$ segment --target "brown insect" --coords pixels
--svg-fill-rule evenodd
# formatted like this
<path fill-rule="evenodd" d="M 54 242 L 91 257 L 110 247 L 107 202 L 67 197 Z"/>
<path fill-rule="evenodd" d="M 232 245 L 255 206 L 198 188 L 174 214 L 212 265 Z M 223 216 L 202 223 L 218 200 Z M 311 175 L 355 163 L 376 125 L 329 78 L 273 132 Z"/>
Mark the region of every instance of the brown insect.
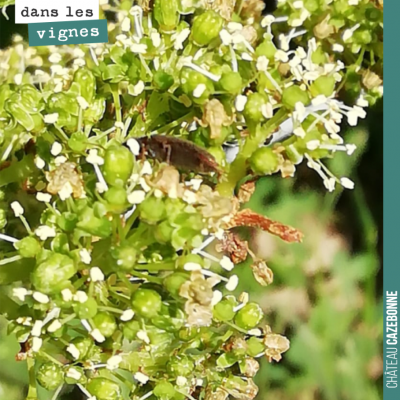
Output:
<path fill-rule="evenodd" d="M 192 171 L 200 174 L 215 173 L 219 176 L 223 173 L 222 172 L 214 157 L 204 149 L 189 141 L 171 136 L 157 135 L 151 135 L 153 136 L 140 138 L 137 139 L 145 156 L 146 152 L 148 156 L 157 160 L 160 162 L 165 162 L 176 167 L 176 168 L 188 171 Z"/>

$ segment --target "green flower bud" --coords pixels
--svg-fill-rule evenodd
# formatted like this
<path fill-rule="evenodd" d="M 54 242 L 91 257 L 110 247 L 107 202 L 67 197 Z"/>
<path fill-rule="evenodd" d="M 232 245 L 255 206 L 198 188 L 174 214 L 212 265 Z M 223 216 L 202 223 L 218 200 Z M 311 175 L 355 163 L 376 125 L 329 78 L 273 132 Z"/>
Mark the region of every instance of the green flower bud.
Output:
<path fill-rule="evenodd" d="M 101 377 L 97 377 L 90 380 L 86 387 L 90 394 L 94 396 L 99 400 L 121 400 L 121 390 L 119 385 L 115 382 L 109 379 Z"/>
<path fill-rule="evenodd" d="M 20 89 L 19 93 L 21 97 L 21 105 L 30 113 L 35 113 L 43 109 L 43 98 L 41 93 L 34 87 L 30 85 L 23 85 Z"/>
<path fill-rule="evenodd" d="M 168 243 L 171 239 L 174 228 L 171 226 L 169 221 L 163 221 L 155 227 L 154 235 L 157 241 L 161 243 Z"/>
<path fill-rule="evenodd" d="M 189 274 L 182 272 L 177 272 L 167 276 L 163 281 L 163 284 L 166 289 L 175 297 L 179 297 L 179 292 L 181 285 L 190 280 L 190 278 Z"/>
<path fill-rule="evenodd" d="M 332 76 L 321 76 L 318 78 L 311 84 L 310 89 L 312 96 L 316 97 L 319 95 L 323 95 L 327 97 L 330 97 L 333 93 L 335 88 L 336 82 L 334 77 Z"/>
<path fill-rule="evenodd" d="M 212 10 L 208 10 L 198 15 L 194 20 L 193 24 L 191 37 L 195 44 L 199 46 L 205 46 L 209 44 L 213 40 L 217 38 L 221 29 L 223 25 L 223 18 L 219 14 Z"/>
<path fill-rule="evenodd" d="M 78 217 L 76 214 L 69 212 L 65 212 L 58 216 L 57 217 L 57 225 L 63 230 L 67 232 L 72 232 L 75 228 L 78 221 Z"/>
<path fill-rule="evenodd" d="M 141 326 L 139 322 L 134 320 L 131 320 L 123 325 L 123 331 L 124 337 L 125 337 L 129 340 L 133 340 L 137 339 L 137 332 L 141 330 Z"/>
<path fill-rule="evenodd" d="M 110 187 L 104 195 L 104 197 L 109 204 L 109 210 L 120 214 L 121 213 L 125 210 L 128 203 L 126 190 L 123 188 L 117 187 L 113 186 L 115 187 Z"/>
<path fill-rule="evenodd" d="M 137 261 L 138 257 L 138 251 L 131 245 L 120 245 L 122 246 L 112 249 L 111 254 L 115 261 L 119 269 L 125 271 L 129 271 L 133 269 Z"/>
<path fill-rule="evenodd" d="M 190 263 L 195 263 L 201 265 L 199 266 L 203 266 L 204 262 L 203 258 L 197 254 L 189 253 L 191 254 L 184 255 L 179 257 L 176 261 L 176 267 L 182 269 L 184 268 L 185 264 Z"/>
<path fill-rule="evenodd" d="M 257 303 L 247 303 L 243 308 L 238 311 L 235 317 L 234 321 L 236 325 L 243 329 L 248 330 L 256 327 L 263 317 L 263 313 L 260 307 Z"/>
<path fill-rule="evenodd" d="M 353 37 L 354 42 L 355 42 L 362 45 L 370 44 L 372 42 L 373 38 L 371 31 L 367 29 L 359 29 L 354 32 Z"/>
<path fill-rule="evenodd" d="M 41 250 L 41 246 L 39 242 L 33 237 L 29 236 L 22 239 L 14 245 L 17 250 L 19 251 L 21 256 L 27 258 L 32 258 L 36 256 Z"/>
<path fill-rule="evenodd" d="M 74 152 L 81 153 L 85 151 L 87 147 L 87 136 L 82 132 L 76 132 L 71 135 L 71 136 L 68 141 L 68 145 Z"/>
<path fill-rule="evenodd" d="M 76 100 L 76 98 L 72 95 L 68 94 L 64 92 L 60 92 L 52 95 L 49 97 L 47 105 L 51 112 L 56 112 L 60 111 L 62 112 L 66 112 L 75 116 L 78 116 L 80 107 Z"/>
<path fill-rule="evenodd" d="M 112 314 L 105 312 L 99 312 L 94 316 L 93 321 L 96 327 L 105 338 L 111 337 L 117 328 L 117 326 L 115 318 Z"/>
<path fill-rule="evenodd" d="M 154 224 L 166 217 L 166 212 L 164 203 L 163 199 L 157 198 L 152 196 L 145 199 L 139 206 L 140 214 L 140 218 L 150 224 Z"/>
<path fill-rule="evenodd" d="M 75 338 L 72 340 L 72 344 L 78 349 L 79 353 L 79 359 L 82 360 L 89 356 L 91 352 L 94 347 L 94 343 L 93 342 L 90 338 L 84 337 L 77 337 L 79 338 Z"/>
<path fill-rule="evenodd" d="M 181 70 L 180 78 L 182 89 L 191 99 L 194 103 L 199 104 L 204 104 L 214 90 L 214 86 L 212 82 L 206 77 L 202 74 L 187 67 Z M 204 87 L 202 93 L 196 93 L 199 87 Z M 199 85 L 204 85 L 205 87 L 201 86 Z"/>
<path fill-rule="evenodd" d="M 265 350 L 265 346 L 263 345 L 262 340 L 253 336 L 245 343 L 247 343 L 247 347 L 246 351 L 249 356 L 254 357 L 256 356 Z"/>
<path fill-rule="evenodd" d="M 102 117 L 104 113 L 106 104 L 104 99 L 100 97 L 92 100 L 92 104 L 86 109 L 84 110 L 83 115 L 83 119 L 84 123 L 89 124 L 94 124 L 98 122 Z"/>
<path fill-rule="evenodd" d="M 154 395 L 161 400 L 168 400 L 173 399 L 176 393 L 174 387 L 170 382 L 166 381 L 162 381 L 157 383 L 153 390 Z"/>
<path fill-rule="evenodd" d="M 235 314 L 234 308 L 236 307 L 237 303 L 234 297 L 232 296 L 228 296 L 215 305 L 213 310 L 213 314 L 214 318 L 220 321 L 230 321 L 234 318 Z"/>
<path fill-rule="evenodd" d="M 112 228 L 111 223 L 105 216 L 101 218 L 97 218 L 94 213 L 94 210 L 88 207 L 87 207 L 80 213 L 80 220 L 77 225 L 78 228 L 92 235 L 97 236 L 104 238 L 110 236 L 112 232 Z"/>
<path fill-rule="evenodd" d="M 265 175 L 269 175 L 274 173 L 278 171 L 279 165 L 279 156 L 275 153 L 274 153 L 272 149 L 268 147 L 261 147 L 255 151 L 252 155 L 250 159 L 250 165 L 252 169 L 256 174 Z"/>
<path fill-rule="evenodd" d="M 41 386 L 47 390 L 54 390 L 62 384 L 64 380 L 64 374 L 60 366 L 56 364 L 52 363 L 45 363 L 40 366 L 37 372 L 36 378 Z"/>
<path fill-rule="evenodd" d="M 256 123 L 260 122 L 264 118 L 262 112 L 262 107 L 267 104 L 267 97 L 260 93 L 251 93 L 248 97 L 243 113 L 246 119 L 247 120 Z"/>
<path fill-rule="evenodd" d="M 159 70 L 154 73 L 153 78 L 154 86 L 160 91 L 167 91 L 174 83 L 174 77 L 165 72 L 161 70 Z"/>
<path fill-rule="evenodd" d="M 65 382 L 70 385 L 83 384 L 85 384 L 87 380 L 84 369 L 82 367 L 76 366 L 66 367 L 65 380 Z"/>
<path fill-rule="evenodd" d="M 297 102 L 300 102 L 304 104 L 304 105 L 308 105 L 310 102 L 310 98 L 307 92 L 303 91 L 300 87 L 296 85 L 293 85 L 289 87 L 284 89 L 282 95 L 282 102 L 286 107 L 290 109 L 294 109 Z"/>
<path fill-rule="evenodd" d="M 74 310 L 80 319 L 87 319 L 92 318 L 97 314 L 98 306 L 96 300 L 92 298 L 88 298 L 87 302 L 81 303 L 77 303 L 74 308 Z"/>
<path fill-rule="evenodd" d="M 237 72 L 228 72 L 223 74 L 218 82 L 222 89 L 226 91 L 231 94 L 239 94 L 241 91 L 243 86 L 243 82 L 241 77 L 239 73 Z"/>
<path fill-rule="evenodd" d="M 123 146 L 115 146 L 113 145 L 107 149 L 106 153 L 105 153 L 103 170 L 104 172 L 104 177 L 108 184 L 117 186 L 121 187 L 125 185 L 126 182 L 132 173 L 133 165 L 134 167 L 134 158 L 132 152 Z"/>
<path fill-rule="evenodd" d="M 5 102 L 5 110 L 21 125 L 28 131 L 32 131 L 35 127 L 35 123 L 31 115 L 26 112 L 26 111 L 20 103 L 19 101 L 12 101 L 12 99 L 9 100 Z"/>
<path fill-rule="evenodd" d="M 6 212 L 4 209 L 0 209 L 0 229 L 2 229 L 7 225 L 7 221 Z"/>
<path fill-rule="evenodd" d="M 96 91 L 96 83 L 95 78 L 92 72 L 85 67 L 81 67 L 75 72 L 74 76 L 73 81 L 79 84 L 80 90 L 80 94 L 89 104 L 91 103 Z"/>
<path fill-rule="evenodd" d="M 72 259 L 65 255 L 57 253 L 50 253 L 52 254 L 39 264 L 37 266 L 32 274 L 32 282 L 37 291 L 47 294 L 51 294 L 59 292 L 70 285 L 69 279 L 76 274 L 76 268 Z"/>
<path fill-rule="evenodd" d="M 154 17 L 159 24 L 161 31 L 168 32 L 175 30 L 179 22 L 178 4 L 178 0 L 155 0 L 154 5 Z"/>
<path fill-rule="evenodd" d="M 133 310 L 137 312 L 140 316 L 144 317 L 149 318 L 155 317 L 160 311 L 162 306 L 162 299 L 160 295 L 156 291 L 149 289 L 138 289 L 133 293 L 132 298 L 132 304 Z"/>
<path fill-rule="evenodd" d="M 194 363 L 186 356 L 182 355 L 181 357 L 177 358 L 173 358 L 168 362 L 167 367 L 170 372 L 176 376 L 187 376 L 193 371 L 194 367 Z"/>
<path fill-rule="evenodd" d="M 266 38 L 265 40 L 258 45 L 255 51 L 255 53 L 257 57 L 264 56 L 271 61 L 274 60 L 274 57 L 277 50 L 274 44 L 270 38 Z"/>

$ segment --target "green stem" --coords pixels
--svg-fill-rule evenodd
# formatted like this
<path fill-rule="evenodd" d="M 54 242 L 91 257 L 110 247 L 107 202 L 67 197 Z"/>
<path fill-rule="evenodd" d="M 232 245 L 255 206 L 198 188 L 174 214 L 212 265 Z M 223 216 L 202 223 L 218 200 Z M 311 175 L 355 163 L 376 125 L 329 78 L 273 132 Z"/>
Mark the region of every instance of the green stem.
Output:
<path fill-rule="evenodd" d="M 64 385 L 65 384 L 61 384 L 55 391 L 51 399 L 52 400 L 57 400 L 58 396 L 60 393 Z"/>
<path fill-rule="evenodd" d="M 175 263 L 173 262 L 162 262 L 158 263 L 140 264 L 139 264 L 134 268 L 137 270 L 143 270 L 151 272 L 155 272 L 169 270 L 174 270 L 175 268 Z"/>
<path fill-rule="evenodd" d="M 26 399 L 27 400 L 38 400 L 36 383 L 35 368 L 35 362 L 33 358 L 29 357 L 27 357 L 27 362 L 29 378 L 29 386 L 28 393 Z"/>
<path fill-rule="evenodd" d="M 112 93 L 115 107 L 115 111 L 116 117 L 117 122 L 122 122 L 122 109 L 120 101 L 120 96 L 119 91 L 117 85 L 115 88 L 114 86 Z M 120 139 L 121 133 L 121 128 L 119 127 L 117 127 L 116 136 L 117 139 Z"/>
<path fill-rule="evenodd" d="M 231 165 L 227 180 L 218 184 L 217 189 L 221 195 L 231 196 L 238 182 L 246 176 L 247 160 L 253 153 L 279 126 L 287 117 L 288 113 L 286 109 L 280 109 L 268 122 L 263 125 L 261 129 L 254 129 L 255 132 L 247 138 L 238 156 Z"/>

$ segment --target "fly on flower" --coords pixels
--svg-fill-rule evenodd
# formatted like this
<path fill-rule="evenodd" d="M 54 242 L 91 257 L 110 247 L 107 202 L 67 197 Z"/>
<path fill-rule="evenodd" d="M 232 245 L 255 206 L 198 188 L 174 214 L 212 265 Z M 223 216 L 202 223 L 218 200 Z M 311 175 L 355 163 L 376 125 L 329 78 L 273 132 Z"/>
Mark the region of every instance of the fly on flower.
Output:
<path fill-rule="evenodd" d="M 222 173 L 222 172 L 214 157 L 204 149 L 189 141 L 171 136 L 157 135 L 151 135 L 153 136 L 139 138 L 137 139 L 141 147 L 143 155 L 146 155 L 159 161 L 160 162 L 165 162 L 179 169 L 196 172 L 201 174 L 216 173 L 219 177 Z"/>

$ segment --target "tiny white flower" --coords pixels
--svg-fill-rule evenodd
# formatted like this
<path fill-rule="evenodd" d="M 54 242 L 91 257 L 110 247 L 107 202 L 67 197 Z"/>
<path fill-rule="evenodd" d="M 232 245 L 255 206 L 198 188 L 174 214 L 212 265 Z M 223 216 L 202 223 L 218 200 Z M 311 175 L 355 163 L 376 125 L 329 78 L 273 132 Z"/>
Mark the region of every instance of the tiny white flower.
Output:
<path fill-rule="evenodd" d="M 62 325 L 59 320 L 55 320 L 48 326 L 47 330 L 50 334 L 51 333 L 55 332 L 62 327 Z"/>
<path fill-rule="evenodd" d="M 219 290 L 215 290 L 213 293 L 212 302 L 211 301 L 212 306 L 214 306 L 220 302 L 223 296 L 221 292 Z"/>
<path fill-rule="evenodd" d="M 16 74 L 14 77 L 14 81 L 16 85 L 21 85 L 23 77 L 23 75 L 21 74 Z"/>
<path fill-rule="evenodd" d="M 266 15 L 261 21 L 261 27 L 265 28 L 265 27 L 269 26 L 275 21 L 275 17 L 272 15 Z"/>
<path fill-rule="evenodd" d="M 136 190 L 129 194 L 127 198 L 129 203 L 132 204 L 139 204 L 143 202 L 146 196 L 146 195 L 145 191 L 141 190 Z"/>
<path fill-rule="evenodd" d="M 136 335 L 138 338 L 139 339 L 143 341 L 147 344 L 150 344 L 150 339 L 146 332 L 142 330 L 139 330 Z"/>
<path fill-rule="evenodd" d="M 348 144 L 345 146 L 346 148 L 347 155 L 352 155 L 356 149 L 357 147 L 356 145 L 352 144 Z"/>
<path fill-rule="evenodd" d="M 154 47 L 158 48 L 161 44 L 161 37 L 158 31 L 153 31 L 150 36 Z"/>
<path fill-rule="evenodd" d="M 49 56 L 48 60 L 52 63 L 59 63 L 62 59 L 62 57 L 60 53 L 53 53 Z"/>
<path fill-rule="evenodd" d="M 176 35 L 173 35 L 174 43 L 174 48 L 175 50 L 179 50 L 183 49 L 183 45 L 184 41 L 188 38 L 190 34 L 190 30 L 189 28 L 185 28 L 175 36 Z"/>
<path fill-rule="evenodd" d="M 111 357 L 107 360 L 107 368 L 111 370 L 116 369 L 120 366 L 119 365 L 123 360 L 121 356 L 119 355 L 115 355 Z"/>
<path fill-rule="evenodd" d="M 98 329 L 95 329 L 91 331 L 90 334 L 97 342 L 101 343 L 105 341 L 106 340 L 104 336 L 102 335 Z"/>
<path fill-rule="evenodd" d="M 15 217 L 19 217 L 23 215 L 24 214 L 24 210 L 20 203 L 17 201 L 15 201 L 10 204 L 12 205 L 10 205 L 14 213 Z"/>
<path fill-rule="evenodd" d="M 247 61 L 253 61 L 253 57 L 249 54 L 245 52 L 244 51 L 241 55 L 242 60 Z"/>
<path fill-rule="evenodd" d="M 129 18 L 128 17 L 124 18 L 124 19 L 121 24 L 121 29 L 123 32 L 127 32 L 130 31 L 131 26 L 131 22 Z"/>
<path fill-rule="evenodd" d="M 237 275 L 232 275 L 229 279 L 226 285 L 225 286 L 228 291 L 234 291 L 236 289 L 239 282 L 239 279 Z"/>
<path fill-rule="evenodd" d="M 86 110 L 89 106 L 89 104 L 84 97 L 80 96 L 78 96 L 77 99 L 77 101 L 80 107 L 84 110 Z"/>
<path fill-rule="evenodd" d="M 50 203 L 52 195 L 48 193 L 38 192 L 36 195 L 37 200 L 41 202 L 48 203 Z"/>
<path fill-rule="evenodd" d="M 150 191 L 151 189 L 151 188 L 147 183 L 146 181 L 142 176 L 139 180 L 139 182 L 142 188 L 146 193 Z"/>
<path fill-rule="evenodd" d="M 47 295 L 40 292 L 33 292 L 33 293 L 32 297 L 38 302 L 42 304 L 48 304 L 50 300 L 48 296 Z"/>
<path fill-rule="evenodd" d="M 39 156 L 35 156 L 34 162 L 37 168 L 39 169 L 43 169 L 45 166 L 45 161 L 41 158 Z"/>
<path fill-rule="evenodd" d="M 71 343 L 71 345 L 70 343 L 66 349 L 67 352 L 70 353 L 75 360 L 79 359 L 80 355 L 80 351 L 79 350 L 75 345 Z"/>
<path fill-rule="evenodd" d="M 35 322 L 31 331 L 32 336 L 40 337 L 39 336 L 41 335 L 41 331 L 43 326 L 43 322 L 40 320 L 35 321 Z"/>
<path fill-rule="evenodd" d="M 335 187 L 336 181 L 334 178 L 325 178 L 323 181 L 324 185 L 329 192 L 330 192 L 334 191 Z"/>
<path fill-rule="evenodd" d="M 116 121 L 118 122 L 115 122 L 115 127 L 121 129 L 125 128 L 124 127 L 124 123 L 120 121 Z"/>
<path fill-rule="evenodd" d="M 182 376 L 178 376 L 176 379 L 176 384 L 179 386 L 185 386 L 187 383 L 187 378 Z"/>
<path fill-rule="evenodd" d="M 86 293 L 82 291 L 77 291 L 75 295 L 74 296 L 74 301 L 76 301 L 80 303 L 85 303 L 88 299 L 88 297 Z"/>
<path fill-rule="evenodd" d="M 67 302 L 71 301 L 73 299 L 73 295 L 70 289 L 63 289 L 61 292 L 63 300 Z"/>
<path fill-rule="evenodd" d="M 145 54 L 147 50 L 147 45 L 143 44 L 134 44 L 130 46 L 130 50 L 134 53 L 143 54 Z"/>
<path fill-rule="evenodd" d="M 51 237 L 55 237 L 56 236 L 56 232 L 55 229 L 46 225 L 41 225 L 35 230 L 35 234 L 43 241 L 44 241 Z"/>
<path fill-rule="evenodd" d="M 193 262 L 187 262 L 189 263 L 185 263 L 184 268 L 187 271 L 192 271 L 201 270 L 201 265 L 197 263 Z"/>
<path fill-rule="evenodd" d="M 349 179 L 345 177 L 341 177 L 343 178 L 340 178 L 340 182 L 343 187 L 347 189 L 354 189 L 354 182 Z"/>
<path fill-rule="evenodd" d="M 82 374 L 76 369 L 72 367 L 67 370 L 66 375 L 68 377 L 75 380 L 80 380 L 82 376 Z"/>
<path fill-rule="evenodd" d="M 294 1 L 293 3 L 293 7 L 296 9 L 302 9 L 304 7 L 303 2 L 304 1 Z"/>
<path fill-rule="evenodd" d="M 143 384 L 146 384 L 148 382 L 149 378 L 148 376 L 141 372 L 137 372 L 134 374 L 134 378 L 138 381 Z"/>
<path fill-rule="evenodd" d="M 306 133 L 302 127 L 301 126 L 299 127 L 294 129 L 293 133 L 297 136 L 301 138 L 304 138 L 306 135 Z"/>
<path fill-rule="evenodd" d="M 183 197 L 182 195 L 182 200 L 189 204 L 194 204 L 197 200 L 197 194 L 192 191 L 188 190 L 184 190 Z"/>
<path fill-rule="evenodd" d="M 320 145 L 320 141 L 318 140 L 311 140 L 307 142 L 306 146 L 308 150 L 312 151 L 318 149 Z"/>
<path fill-rule="evenodd" d="M 101 194 L 107 191 L 108 189 L 108 187 L 103 183 L 105 182 L 96 182 L 96 190 Z"/>
<path fill-rule="evenodd" d="M 266 71 L 269 63 L 269 61 L 266 56 L 261 56 L 257 58 L 257 60 L 256 67 L 258 71 Z"/>
<path fill-rule="evenodd" d="M 220 262 L 221 267 L 226 270 L 229 271 L 230 271 L 234 268 L 234 264 L 230 259 L 229 257 L 225 256 L 223 256 Z"/>
<path fill-rule="evenodd" d="M 30 294 L 29 293 L 28 290 L 27 290 L 24 288 L 13 288 L 12 295 L 17 298 L 21 301 L 25 301 L 25 297 Z"/>
<path fill-rule="evenodd" d="M 94 267 L 90 269 L 90 277 L 93 283 L 94 282 L 100 282 L 104 281 L 105 277 L 103 273 L 99 267 Z"/>
<path fill-rule="evenodd" d="M 336 43 L 332 45 L 332 50 L 335 52 L 342 53 L 344 50 L 344 46 L 343 46 L 340 44 Z"/>
<path fill-rule="evenodd" d="M 131 94 L 134 96 L 138 96 L 139 95 L 144 91 L 145 87 L 145 85 L 143 81 L 141 80 L 139 80 L 137 84 L 133 86 L 133 90 Z"/>
<path fill-rule="evenodd" d="M 227 30 L 223 29 L 222 29 L 219 34 L 221 40 L 224 45 L 227 46 L 232 43 L 232 37 L 230 33 Z"/>
<path fill-rule="evenodd" d="M 268 104 L 263 104 L 261 107 L 261 111 L 264 118 L 269 119 L 273 117 L 273 108 L 271 103 L 266 103 Z"/>
<path fill-rule="evenodd" d="M 104 164 L 104 160 L 102 157 L 98 156 L 98 152 L 96 149 L 92 149 L 88 151 L 90 152 L 86 158 L 86 161 L 91 164 L 94 165 L 102 165 Z"/>
<path fill-rule="evenodd" d="M 277 50 L 275 53 L 274 57 L 276 61 L 280 61 L 285 63 L 289 61 L 289 57 L 288 55 L 285 51 L 281 50 Z"/>
<path fill-rule="evenodd" d="M 229 22 L 227 25 L 227 27 L 230 32 L 241 31 L 243 29 L 243 25 L 241 23 L 237 22 Z"/>
<path fill-rule="evenodd" d="M 238 95 L 235 100 L 235 107 L 238 112 L 242 112 L 244 109 L 245 105 L 247 102 L 247 96 L 243 95 Z"/>
<path fill-rule="evenodd" d="M 129 309 L 123 312 L 120 318 L 123 322 L 129 321 L 133 318 L 135 314 L 133 310 Z"/>
<path fill-rule="evenodd" d="M 140 172 L 141 175 L 151 175 L 152 173 L 152 168 L 150 163 L 148 162 L 150 161 L 145 160 L 143 164 L 143 166 Z"/>
<path fill-rule="evenodd" d="M 369 105 L 368 101 L 367 101 L 363 95 L 359 95 L 361 96 L 357 99 L 356 105 L 357 103 L 357 106 L 362 107 L 368 107 Z"/>
<path fill-rule="evenodd" d="M 79 255 L 82 263 L 87 264 L 87 265 L 91 263 L 91 257 L 90 252 L 86 249 L 84 248 L 79 251 Z"/>
<path fill-rule="evenodd" d="M 55 158 L 54 161 L 57 167 L 58 166 L 59 166 L 67 161 L 67 158 L 64 156 L 59 156 Z"/>
<path fill-rule="evenodd" d="M 38 352 L 40 349 L 42 345 L 43 341 L 41 338 L 37 337 L 33 337 L 32 342 L 32 351 L 34 352 Z"/>
<path fill-rule="evenodd" d="M 59 114 L 57 113 L 51 113 L 53 114 L 48 114 L 44 116 L 44 122 L 48 124 L 53 124 L 57 122 L 58 120 Z"/>
<path fill-rule="evenodd" d="M 127 144 L 129 148 L 133 154 L 133 155 L 138 156 L 140 153 L 140 147 L 139 143 L 136 139 L 132 138 L 130 138 L 127 142 Z"/>
<path fill-rule="evenodd" d="M 198 98 L 200 98 L 203 94 L 206 89 L 206 88 L 205 84 L 201 83 L 202 84 L 197 85 L 195 89 L 193 91 L 193 97 Z"/>
<path fill-rule="evenodd" d="M 57 156 L 61 153 L 62 149 L 62 145 L 58 142 L 56 140 L 52 145 L 50 151 L 53 156 Z"/>
<path fill-rule="evenodd" d="M 256 328 L 252 329 L 247 332 L 249 335 L 256 336 L 260 336 L 262 335 L 262 331 L 260 329 Z"/>

